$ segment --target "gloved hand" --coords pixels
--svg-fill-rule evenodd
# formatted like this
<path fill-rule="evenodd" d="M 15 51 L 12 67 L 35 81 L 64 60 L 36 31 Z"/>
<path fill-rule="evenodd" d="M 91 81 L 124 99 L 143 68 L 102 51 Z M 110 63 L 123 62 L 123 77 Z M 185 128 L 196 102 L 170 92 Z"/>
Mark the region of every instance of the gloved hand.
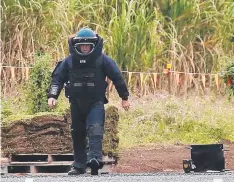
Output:
<path fill-rule="evenodd" d="M 53 109 L 55 107 L 57 100 L 54 98 L 49 98 L 48 100 L 48 104 L 51 109 Z"/>
<path fill-rule="evenodd" d="M 128 112 L 128 110 L 130 106 L 130 104 L 128 100 L 122 100 L 122 106 L 126 112 L 127 110 Z"/>

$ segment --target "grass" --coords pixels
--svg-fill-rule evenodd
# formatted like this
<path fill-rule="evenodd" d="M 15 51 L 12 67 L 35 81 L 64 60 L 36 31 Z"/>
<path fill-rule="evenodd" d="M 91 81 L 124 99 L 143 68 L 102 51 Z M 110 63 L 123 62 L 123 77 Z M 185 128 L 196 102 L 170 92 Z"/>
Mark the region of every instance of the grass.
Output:
<path fill-rule="evenodd" d="M 119 108 L 120 119 L 119 124 L 119 137 L 120 141 L 119 145 L 120 149 L 125 148 L 129 148 L 135 146 L 157 143 L 170 144 L 199 144 L 216 143 L 223 140 L 234 141 L 234 114 L 233 101 L 229 102 L 227 101 L 226 97 L 210 96 L 199 97 L 194 95 L 187 98 L 170 96 L 164 93 L 146 96 L 139 98 L 133 95 L 130 99 L 131 105 L 131 109 L 126 112 L 121 107 L 121 102 L 115 91 L 110 94 L 109 104 L 105 106 L 108 107 L 113 105 Z M 8 116 L 4 119 L 2 124 L 10 123 L 15 120 L 25 119 L 33 117 L 32 115 L 28 115 L 24 112 L 23 105 L 14 103 L 3 107 L 8 109 Z M 52 112 L 55 114 L 63 113 L 69 106 L 67 100 L 63 96 L 62 92 L 58 102 L 58 107 Z M 39 113 L 36 115 L 47 114 L 49 113 Z M 15 106 L 21 105 L 21 108 Z M 16 97 L 14 101 L 17 102 Z"/>
<path fill-rule="evenodd" d="M 224 69 L 229 62 L 233 62 L 234 55 L 233 46 L 234 5 L 233 0 L 181 1 L 164 0 L 158 1 L 148 0 L 120 1 L 98 0 L 95 4 L 92 0 L 42 1 L 11 0 L 2 2 L 1 8 L 4 12 L 2 28 L 3 65 L 24 66 L 34 66 L 34 60 L 33 55 L 47 53 L 52 55 L 54 63 L 68 55 L 67 41 L 68 37 L 76 32 L 83 26 L 88 26 L 96 30 L 105 40 L 104 52 L 112 57 L 122 70 L 161 72 L 167 63 L 171 63 L 173 70 L 186 72 L 207 73 L 215 73 Z M 164 94 L 139 98 L 131 97 L 132 108 L 127 113 L 120 109 L 120 118 L 119 127 L 120 147 L 124 148 L 142 144 L 157 143 L 211 143 L 224 139 L 234 141 L 234 117 L 233 102 L 229 103 L 224 98 L 202 97 L 192 96 L 188 98 L 182 98 L 170 97 Z M 1 117 L 5 123 L 13 120 L 23 118 L 27 114 L 24 96 L 20 90 L 15 97 L 4 98 Z M 21 80 L 25 80 L 25 76 L 22 70 L 15 72 L 17 83 L 10 81 L 11 70 L 4 68 L 2 85 L 4 97 L 10 92 L 15 91 Z M 69 106 L 68 102 L 64 97 L 60 97 L 58 105 L 54 111 L 61 113 Z M 120 107 L 119 101 L 114 94 L 111 99 L 110 103 Z"/>
<path fill-rule="evenodd" d="M 1 117 L 4 123 L 5 122 L 10 121 L 18 119 L 23 118 L 28 115 L 33 116 L 27 112 L 28 108 L 27 107 L 27 102 L 25 96 L 25 92 L 21 86 L 20 86 L 16 88 L 17 92 L 12 93 L 8 96 L 7 97 L 3 97 L 1 102 L 2 104 L 1 112 L 2 116 Z M 65 113 L 67 108 L 69 108 L 69 103 L 67 99 L 64 95 L 64 90 L 62 90 L 60 96 L 57 101 L 56 107 L 53 109 L 51 109 L 51 112 L 56 113 Z M 42 114 L 47 113 L 45 112 L 43 113 L 36 113 L 36 115 L 38 114 Z"/>
<path fill-rule="evenodd" d="M 69 36 L 77 32 L 82 26 L 89 26 L 98 32 L 106 41 L 105 48 L 106 53 L 115 59 L 122 69 L 135 70 L 149 70 L 156 71 L 164 66 L 168 63 L 172 63 L 174 69 L 179 70 L 202 72 L 212 72 L 222 69 L 224 63 L 233 58 L 232 47 L 232 42 L 229 41 L 233 38 L 234 6 L 233 0 L 221 0 L 193 1 L 179 0 L 175 1 L 169 0 L 162 0 L 158 1 L 148 0 L 115 1 L 103 0 L 99 0 L 95 2 L 90 0 L 63 0 L 39 1 L 14 0 L 10 1 L 3 1 L 1 7 L 4 12 L 2 24 L 5 29 L 2 29 L 3 55 L 2 64 L 20 66 L 29 66 L 34 64 L 33 54 L 38 53 L 49 52 L 52 56 L 54 61 L 58 60 L 68 55 L 67 40 Z M 13 51 L 17 48 L 17 52 Z"/>
<path fill-rule="evenodd" d="M 2 65 L 7 66 L 7 65 L 24 67 L 34 66 L 35 60 L 34 54 L 41 55 L 47 53 L 51 55 L 52 59 L 50 60 L 53 64 L 68 55 L 68 38 L 75 34 L 81 27 L 88 26 L 96 31 L 100 36 L 104 38 L 104 52 L 115 60 L 121 70 L 152 72 L 162 72 L 166 65 L 171 62 L 172 70 L 184 72 L 205 73 L 216 73 L 225 69 L 228 64 L 234 60 L 233 42 L 234 8 L 234 4 L 233 0 L 222 0 L 218 1 L 214 0 L 198 1 L 174 0 L 161 0 L 157 1 L 149 0 L 124 0 L 120 1 L 112 0 L 99 0 L 94 2 L 93 0 L 53 0 L 49 1 L 41 0 L 33 0 L 29 1 L 25 0 L 12 0 L 10 1 L 3 1 L 1 7 L 4 12 L 2 22 L 1 36 L 3 52 L 2 61 Z M 4 68 L 2 74 L 2 92 L 4 96 L 13 90 L 19 83 L 23 83 L 26 79 L 26 75 L 27 69 Z M 200 88 L 199 83 L 194 83 L 197 88 Z"/>
<path fill-rule="evenodd" d="M 223 140 L 234 141 L 234 112 L 233 103 L 227 102 L 225 98 L 215 99 L 211 97 L 202 97 L 178 98 L 162 94 L 156 94 L 158 95 L 144 97 L 139 99 L 135 98 L 131 98 L 131 107 L 130 111 L 126 112 L 120 109 L 119 136 L 120 138 L 120 148 L 127 148 L 143 144 L 161 143 L 170 144 L 201 144 L 216 143 Z"/>

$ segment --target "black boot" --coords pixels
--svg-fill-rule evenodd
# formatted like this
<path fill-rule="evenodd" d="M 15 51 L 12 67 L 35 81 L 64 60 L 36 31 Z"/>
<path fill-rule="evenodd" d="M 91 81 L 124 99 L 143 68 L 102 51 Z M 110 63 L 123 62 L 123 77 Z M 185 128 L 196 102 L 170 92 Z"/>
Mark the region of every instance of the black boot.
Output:
<path fill-rule="evenodd" d="M 68 175 L 77 175 L 84 174 L 85 173 L 85 169 L 83 168 L 78 168 L 72 167 L 70 171 L 69 170 Z"/>
<path fill-rule="evenodd" d="M 98 170 L 102 168 L 103 166 L 103 162 L 98 161 L 96 158 L 91 159 L 88 163 L 87 161 L 87 168 L 88 166 L 91 170 L 91 175 L 98 175 Z"/>

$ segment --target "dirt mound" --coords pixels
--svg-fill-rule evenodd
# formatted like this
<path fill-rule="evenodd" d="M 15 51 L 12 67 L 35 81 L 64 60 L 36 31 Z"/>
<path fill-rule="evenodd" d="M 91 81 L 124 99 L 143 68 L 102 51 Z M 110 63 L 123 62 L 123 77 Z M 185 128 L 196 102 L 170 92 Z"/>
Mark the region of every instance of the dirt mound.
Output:
<path fill-rule="evenodd" d="M 15 121 L 8 125 L 2 127 L 2 156 L 7 158 L 10 154 L 29 153 L 46 153 L 50 154 L 63 153 L 72 153 L 72 141 L 70 133 L 70 126 L 71 120 L 70 113 L 69 111 L 63 116 L 59 116 L 51 114 L 48 115 L 38 116 L 28 119 Z M 117 150 L 118 144 L 117 133 L 117 125 L 119 118 L 118 112 L 117 108 L 113 107 L 106 108 L 106 124 L 105 126 L 106 130 L 104 138 L 103 147 L 103 154 L 108 154 L 114 157 L 117 156 Z"/>
<path fill-rule="evenodd" d="M 118 110 L 117 108 L 112 106 L 111 108 L 110 106 L 106 112 L 106 115 L 105 130 L 103 144 L 103 151 L 104 155 L 108 155 L 110 157 L 114 156 L 117 157 L 118 155 L 118 149 L 119 139 L 117 135 L 118 133 L 118 123 L 119 119 Z"/>
<path fill-rule="evenodd" d="M 42 116 L 37 116 L 30 119 L 23 120 L 12 122 L 10 125 L 2 127 L 2 142 L 3 156 L 7 156 L 11 154 L 26 153 L 62 153 L 71 152 L 72 148 L 70 132 L 68 124 L 65 122 L 64 117 L 53 115 L 46 115 Z"/>

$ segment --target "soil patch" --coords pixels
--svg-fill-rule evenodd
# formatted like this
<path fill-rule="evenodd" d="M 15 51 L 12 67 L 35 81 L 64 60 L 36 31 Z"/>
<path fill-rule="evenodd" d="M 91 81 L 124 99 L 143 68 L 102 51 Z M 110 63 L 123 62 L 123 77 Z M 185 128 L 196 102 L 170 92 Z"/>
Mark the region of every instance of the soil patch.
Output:
<path fill-rule="evenodd" d="M 29 119 L 25 119 L 14 121 L 7 125 L 4 125 L 1 129 L 1 136 L 2 140 L 1 145 L 2 150 L 1 157 L 10 157 L 11 154 L 18 154 L 41 153 L 54 154 L 73 153 L 72 140 L 70 130 L 71 119 L 69 110 L 64 116 L 60 116 L 49 114 L 41 116 L 37 116 Z M 117 151 L 119 140 L 117 136 L 118 132 L 117 130 L 119 117 L 118 110 L 115 106 L 111 106 L 106 109 L 106 115 L 105 130 L 103 146 L 103 154 L 113 157 L 117 157 Z"/>
<path fill-rule="evenodd" d="M 171 145 L 152 145 L 148 146 L 144 146 L 127 149 L 121 152 L 120 157 L 118 163 L 112 172 L 121 173 L 137 173 L 154 172 L 175 171 L 179 172 L 183 172 L 182 163 L 183 159 L 191 159 L 190 150 L 185 147 L 187 146 Z M 224 152 L 225 160 L 225 168 L 234 171 L 234 143 L 224 144 L 224 149 L 230 150 Z"/>

